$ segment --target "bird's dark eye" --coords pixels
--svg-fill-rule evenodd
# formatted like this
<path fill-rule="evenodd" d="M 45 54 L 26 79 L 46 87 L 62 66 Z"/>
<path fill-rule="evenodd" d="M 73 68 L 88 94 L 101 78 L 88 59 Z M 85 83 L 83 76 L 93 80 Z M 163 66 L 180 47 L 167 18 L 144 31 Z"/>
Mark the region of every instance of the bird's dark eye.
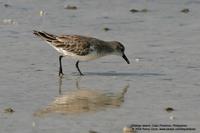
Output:
<path fill-rule="evenodd" d="M 124 52 L 124 47 L 121 47 L 121 51 Z"/>
<path fill-rule="evenodd" d="M 124 46 L 119 42 L 118 43 L 118 49 L 122 50 L 120 51 L 122 52 L 126 51 L 125 50 Z"/>

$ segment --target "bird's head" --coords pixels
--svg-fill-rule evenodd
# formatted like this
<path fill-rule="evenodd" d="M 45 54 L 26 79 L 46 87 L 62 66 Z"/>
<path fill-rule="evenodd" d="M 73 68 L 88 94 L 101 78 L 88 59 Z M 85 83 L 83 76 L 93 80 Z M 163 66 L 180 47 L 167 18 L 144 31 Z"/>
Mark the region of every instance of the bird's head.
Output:
<path fill-rule="evenodd" d="M 124 45 L 117 41 L 112 41 L 114 52 L 115 55 L 122 56 L 125 61 L 129 64 L 131 63 L 129 61 L 125 54 L 125 47 L 123 46 Z"/>

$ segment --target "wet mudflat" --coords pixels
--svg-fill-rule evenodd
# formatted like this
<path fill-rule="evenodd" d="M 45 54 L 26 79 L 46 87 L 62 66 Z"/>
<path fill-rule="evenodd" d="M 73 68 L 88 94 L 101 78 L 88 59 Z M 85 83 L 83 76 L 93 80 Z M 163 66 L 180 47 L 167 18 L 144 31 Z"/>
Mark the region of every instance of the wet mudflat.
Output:
<path fill-rule="evenodd" d="M 143 0 L 127 0 L 123 1 L 119 0 L 112 1 L 104 0 L 85 0 L 67 1 L 61 0 L 57 1 L 51 0 L 47 1 L 35 0 L 20 0 L 10 1 L 4 0 L 0 2 L 0 73 L 0 132 L 5 133 L 25 133 L 30 132 L 53 133 L 57 132 L 78 133 L 78 132 L 87 133 L 91 130 L 97 131 L 101 133 L 121 133 L 123 128 L 127 125 L 134 124 L 186 124 L 197 129 L 191 132 L 198 132 L 200 124 L 199 110 L 200 92 L 199 88 L 200 86 L 200 52 L 199 37 L 200 33 L 199 2 L 194 0 L 178 0 L 174 1 L 156 0 L 147 1 Z M 42 30 L 56 34 L 77 34 L 96 37 L 105 40 L 117 40 L 124 44 L 126 48 L 126 54 L 132 64 L 128 65 L 122 58 L 115 56 L 109 56 L 90 62 L 81 62 L 80 67 L 85 76 L 81 78 L 77 74 L 75 66 L 75 61 L 68 58 L 63 58 L 63 65 L 64 77 L 59 80 L 58 73 L 58 58 L 59 54 L 47 44 L 38 39 L 32 34 L 32 30 Z M 132 12 L 137 10 L 140 12 Z"/>

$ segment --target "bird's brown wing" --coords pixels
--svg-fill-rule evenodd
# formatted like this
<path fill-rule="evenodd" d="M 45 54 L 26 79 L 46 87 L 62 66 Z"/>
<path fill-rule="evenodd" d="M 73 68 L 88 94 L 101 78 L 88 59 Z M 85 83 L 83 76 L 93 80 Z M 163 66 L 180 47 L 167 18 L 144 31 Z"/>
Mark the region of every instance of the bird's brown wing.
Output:
<path fill-rule="evenodd" d="M 56 47 L 62 47 L 64 51 L 65 50 L 69 52 L 71 52 L 78 55 L 83 56 L 88 54 L 90 50 L 90 39 L 86 37 L 75 35 L 66 35 L 62 36 L 56 37 L 57 41 L 56 39 L 57 43 L 56 41 L 57 44 Z"/>
<path fill-rule="evenodd" d="M 90 41 L 92 38 L 76 35 L 64 35 L 58 36 L 51 34 L 48 33 L 43 31 L 33 31 L 33 33 L 37 36 L 41 38 L 47 42 L 52 44 L 54 46 L 58 48 L 60 48 L 67 51 L 67 52 L 71 52 L 78 55 L 82 56 L 86 55 L 91 51 L 90 46 Z"/>

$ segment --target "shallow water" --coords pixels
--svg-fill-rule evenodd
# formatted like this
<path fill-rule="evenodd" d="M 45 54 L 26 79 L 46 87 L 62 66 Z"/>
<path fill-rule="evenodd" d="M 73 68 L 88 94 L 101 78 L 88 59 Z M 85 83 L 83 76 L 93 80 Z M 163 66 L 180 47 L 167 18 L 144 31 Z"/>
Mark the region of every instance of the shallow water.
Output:
<path fill-rule="evenodd" d="M 35 0 L 18 0 L 12 1 L 4 0 L 0 2 L 0 47 L 0 128 L 0 132 L 18 133 L 37 132 L 47 133 L 62 132 L 74 133 L 81 132 L 86 133 L 90 130 L 94 130 L 102 133 L 121 133 L 124 126 L 132 124 L 186 124 L 197 129 L 191 132 L 199 132 L 200 120 L 199 106 L 200 96 L 200 68 L 199 37 L 200 33 L 199 2 L 194 0 L 177 0 L 173 1 L 159 0 L 153 0 L 149 1 L 141 0 L 103 0 L 99 1 L 95 0 L 80 0 L 70 1 L 60 0 L 56 1 L 52 0 L 47 1 Z M 47 44 L 38 39 L 32 34 L 32 30 L 42 30 L 57 34 L 78 34 L 96 37 L 105 40 L 117 40 L 123 43 L 126 48 L 126 54 L 132 64 L 128 65 L 122 58 L 114 56 L 110 56 L 91 62 L 81 62 L 80 67 L 85 76 L 80 79 L 76 72 L 75 62 L 69 58 L 63 59 L 63 70 L 65 74 L 62 80 L 62 86 L 58 77 L 58 58 L 59 54 Z M 77 91 L 77 80 L 79 80 L 79 88 L 84 91 L 84 87 L 93 92 L 92 95 L 103 96 L 103 99 L 109 99 L 122 90 L 125 86 L 130 85 L 119 107 L 112 106 L 111 102 L 103 102 L 106 106 L 95 106 L 95 111 L 80 112 L 77 114 L 69 114 L 52 112 L 40 117 L 33 115 L 38 111 L 47 107 L 59 96 L 62 91 L 64 93 Z M 133 9 L 148 9 L 149 11 L 145 13 L 132 13 L 128 10 Z M 63 8 L 68 4 L 77 6 L 77 10 L 67 10 Z M 12 114 L 4 113 L 4 109 L 9 107 L 13 108 L 16 111 Z M 176 110 L 170 113 L 165 111 L 165 107 L 172 107 Z M 185 8 L 189 8 L 190 12 L 186 14 L 179 11 Z M 106 32 L 102 29 L 106 27 L 112 29 Z M 41 9 L 47 14 L 40 16 Z M 10 4 L 7 8 L 3 4 Z M 173 116 L 173 121 L 169 118 Z"/>

